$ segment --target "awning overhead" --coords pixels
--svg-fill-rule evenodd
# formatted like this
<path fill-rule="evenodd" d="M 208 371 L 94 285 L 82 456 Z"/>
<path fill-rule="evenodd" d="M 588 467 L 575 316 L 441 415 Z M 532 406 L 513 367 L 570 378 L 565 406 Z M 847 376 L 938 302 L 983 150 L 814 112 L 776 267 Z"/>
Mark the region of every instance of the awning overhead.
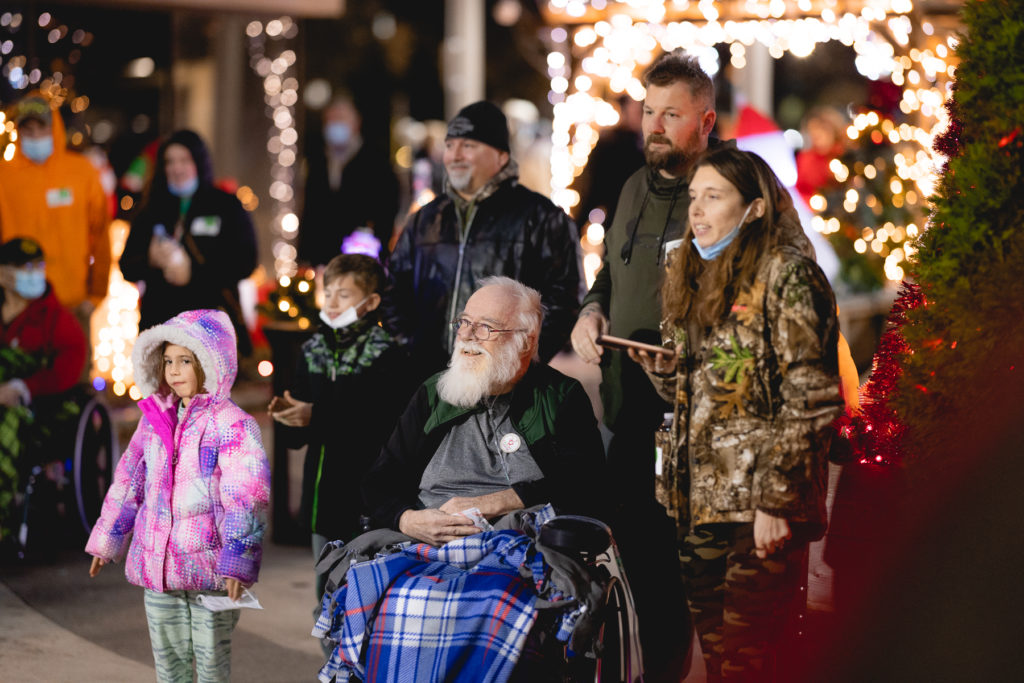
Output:
<path fill-rule="evenodd" d="M 346 8 L 346 0 L 288 0 L 284 3 L 280 0 L 69 0 L 71 4 L 106 5 L 115 6 L 133 10 L 169 10 L 178 9 L 199 10 L 213 12 L 227 12 L 251 15 L 265 15 L 269 16 L 285 14 L 296 17 L 312 17 L 329 18 L 342 16 Z"/>

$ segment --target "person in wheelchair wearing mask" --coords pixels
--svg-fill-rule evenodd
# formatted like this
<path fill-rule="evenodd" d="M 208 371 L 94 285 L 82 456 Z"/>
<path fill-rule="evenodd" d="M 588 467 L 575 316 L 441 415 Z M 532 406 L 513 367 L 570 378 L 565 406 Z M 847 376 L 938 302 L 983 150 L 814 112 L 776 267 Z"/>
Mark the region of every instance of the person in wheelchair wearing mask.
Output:
<path fill-rule="evenodd" d="M 11 511 L 24 463 L 18 462 L 25 445 L 41 438 L 39 430 L 54 431 L 54 422 L 59 416 L 51 408 L 60 411 L 60 395 L 74 387 L 79 380 L 86 362 L 87 346 L 84 332 L 73 314 L 61 304 L 46 277 L 46 264 L 42 248 L 34 239 L 16 237 L 0 245 L 0 417 L 0 504 L 0 540 L 12 531 Z"/>

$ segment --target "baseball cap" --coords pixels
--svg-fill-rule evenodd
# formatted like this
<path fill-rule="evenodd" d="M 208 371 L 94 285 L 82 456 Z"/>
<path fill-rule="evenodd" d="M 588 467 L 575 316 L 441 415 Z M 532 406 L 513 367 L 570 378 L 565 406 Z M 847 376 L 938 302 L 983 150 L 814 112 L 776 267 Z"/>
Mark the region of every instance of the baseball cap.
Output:
<path fill-rule="evenodd" d="M 30 238 L 20 237 L 16 237 L 0 245 L 0 265 L 13 265 L 20 266 L 33 261 L 39 260 L 44 258 L 43 251 L 40 245 L 34 240 Z"/>
<path fill-rule="evenodd" d="M 14 118 L 16 125 L 19 125 L 26 120 L 31 119 L 36 119 L 48 126 L 52 124 L 52 112 L 48 102 L 43 98 L 39 96 L 30 96 L 21 100 L 15 107 Z"/>

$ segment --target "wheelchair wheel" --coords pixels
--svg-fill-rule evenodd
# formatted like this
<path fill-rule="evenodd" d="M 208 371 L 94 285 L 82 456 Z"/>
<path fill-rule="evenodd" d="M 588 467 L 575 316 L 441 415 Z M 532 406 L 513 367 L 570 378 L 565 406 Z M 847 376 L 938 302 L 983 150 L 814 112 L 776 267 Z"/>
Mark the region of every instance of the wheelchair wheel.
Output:
<path fill-rule="evenodd" d="M 626 598 L 624 585 L 615 577 L 610 577 L 606 589 L 605 616 L 598 635 L 597 651 L 599 655 L 596 665 L 594 679 L 594 683 L 632 683 L 631 677 L 637 673 L 628 671 L 630 661 L 629 640 L 627 634 L 629 629 Z"/>
<path fill-rule="evenodd" d="M 119 456 L 114 428 L 108 409 L 94 396 L 87 402 L 80 415 L 75 438 L 72 471 L 74 489 L 79 519 L 86 533 L 90 533 L 94 522 L 98 518 L 104 497 L 113 479 L 114 469 Z"/>

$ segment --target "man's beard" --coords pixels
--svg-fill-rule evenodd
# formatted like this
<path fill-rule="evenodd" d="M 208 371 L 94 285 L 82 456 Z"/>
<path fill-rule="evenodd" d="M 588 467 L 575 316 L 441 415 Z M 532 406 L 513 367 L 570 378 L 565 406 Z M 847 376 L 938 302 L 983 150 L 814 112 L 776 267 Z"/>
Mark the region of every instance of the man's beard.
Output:
<path fill-rule="evenodd" d="M 472 183 L 472 168 L 468 167 L 454 167 L 452 168 L 446 168 L 450 184 L 456 190 L 461 192 L 467 190 Z"/>
<path fill-rule="evenodd" d="M 645 139 L 644 146 L 644 153 L 646 162 L 649 167 L 657 171 L 664 170 L 673 175 L 678 175 L 691 159 L 692 155 L 688 154 L 685 150 L 677 146 L 665 136 L 657 134 L 652 134 Z M 664 151 L 653 151 L 650 146 L 652 142 L 667 144 L 669 148 Z"/>
<path fill-rule="evenodd" d="M 510 342 L 502 343 L 493 353 L 489 352 L 479 342 L 456 339 L 455 346 L 448 368 L 439 378 L 437 388 L 440 398 L 453 405 L 466 408 L 476 406 L 483 398 L 493 395 L 512 381 L 520 370 L 520 357 L 517 344 Z M 464 355 L 463 351 L 479 352 L 479 355 Z"/>

